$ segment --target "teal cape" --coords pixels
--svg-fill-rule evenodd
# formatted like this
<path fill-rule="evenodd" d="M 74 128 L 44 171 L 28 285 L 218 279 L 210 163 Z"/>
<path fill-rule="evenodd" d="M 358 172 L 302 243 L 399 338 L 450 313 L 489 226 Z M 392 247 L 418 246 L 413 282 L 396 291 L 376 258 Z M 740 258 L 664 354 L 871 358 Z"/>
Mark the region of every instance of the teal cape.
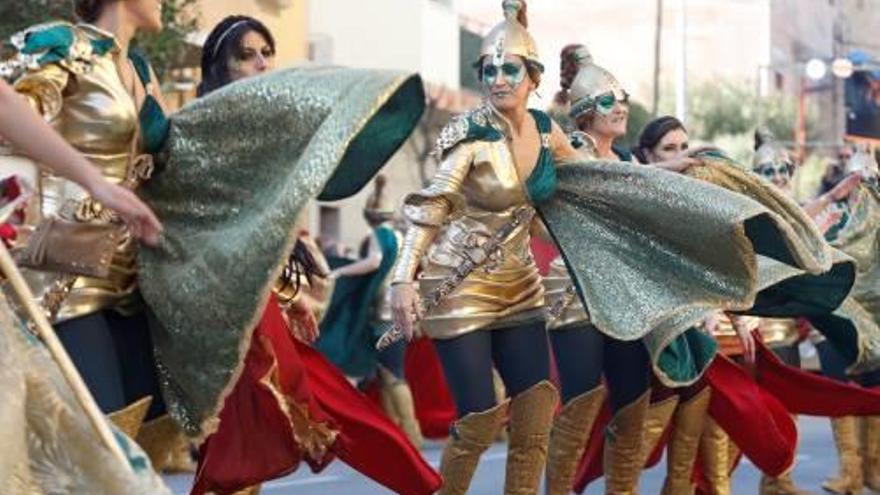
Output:
<path fill-rule="evenodd" d="M 296 240 L 298 216 L 308 201 L 318 196 L 327 200 L 341 199 L 358 192 L 405 141 L 421 117 L 426 102 L 420 77 L 395 72 L 322 67 L 305 67 L 279 71 L 256 78 L 238 81 L 195 101 L 169 116 L 168 140 L 158 157 L 162 171 L 142 188 L 142 194 L 164 223 L 165 231 L 159 248 L 142 247 L 139 256 L 139 287 L 151 311 L 152 334 L 160 380 L 169 412 L 186 433 L 197 437 L 209 434 L 216 428 L 216 417 L 240 372 L 253 329 L 260 320 L 272 288 Z"/>
<path fill-rule="evenodd" d="M 359 377 L 367 376 L 375 372 L 377 363 L 376 341 L 387 328 L 378 321 L 372 311 L 378 297 L 385 297 L 380 292 L 386 279 L 396 260 L 399 247 L 397 237 L 391 228 L 381 224 L 374 232 L 378 240 L 382 254 L 382 261 L 378 269 L 371 273 L 359 276 L 339 278 L 336 282 L 332 298 L 320 327 L 320 336 L 315 345 L 328 359 L 348 376 Z M 331 268 L 337 268 L 352 262 L 341 258 L 330 259 Z"/>

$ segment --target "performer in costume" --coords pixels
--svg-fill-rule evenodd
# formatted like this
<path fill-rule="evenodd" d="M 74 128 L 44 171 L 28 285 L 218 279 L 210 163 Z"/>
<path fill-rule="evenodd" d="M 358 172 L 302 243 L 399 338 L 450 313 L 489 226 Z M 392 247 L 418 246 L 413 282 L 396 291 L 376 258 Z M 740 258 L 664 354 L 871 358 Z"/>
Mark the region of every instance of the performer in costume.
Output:
<path fill-rule="evenodd" d="M 423 439 L 416 416 L 412 393 L 404 375 L 404 366 L 407 342 L 399 341 L 381 351 L 376 351 L 376 342 L 391 326 L 391 315 L 389 286 L 391 269 L 396 261 L 403 235 L 391 225 L 394 211 L 387 203 L 384 190 L 387 181 L 382 174 L 374 180 L 374 190 L 367 200 L 363 215 L 373 231 L 361 245 L 360 260 L 335 266 L 329 275 L 337 281 L 327 317 L 321 323 L 321 336 L 316 345 L 327 357 L 347 375 L 364 380 L 374 378 L 380 383 L 382 405 L 386 412 L 404 431 L 414 446 L 420 449 Z"/>
<path fill-rule="evenodd" d="M 164 449 L 161 432 L 174 428 L 166 415 L 154 366 L 152 344 L 143 303 L 137 289 L 135 261 L 137 245 L 130 232 L 106 227 L 112 220 L 98 199 L 67 179 L 50 174 L 41 174 L 37 186 L 40 196 L 25 221 L 25 234 L 38 228 L 49 229 L 57 217 L 81 230 L 96 229 L 108 233 L 97 239 L 73 235 L 21 235 L 16 244 L 27 253 L 66 252 L 72 258 L 64 267 L 43 263 L 38 255 L 23 273 L 43 306 L 51 316 L 59 337 L 101 407 L 132 436 L 138 435 L 145 412 L 148 422 L 140 434 L 141 443 L 151 456 Z M 11 37 L 17 54 L 0 68 L 2 75 L 14 81 L 14 88 L 76 149 L 84 154 L 109 181 L 134 190 L 148 178 L 153 167 L 149 153 L 159 150 L 166 130 L 158 82 L 145 58 L 127 47 L 135 32 L 161 30 L 161 2 L 154 0 L 134 0 L 123 2 L 84 0 L 75 2 L 76 11 L 84 24 L 53 23 L 33 27 Z M 99 248 L 93 242 L 103 242 L 107 247 Z"/>
<path fill-rule="evenodd" d="M 705 151 L 694 155 L 659 161 L 653 165 L 659 168 L 679 172 L 716 184 L 735 193 L 743 193 L 749 198 L 759 202 L 770 211 L 775 223 L 791 234 L 798 231 L 798 241 L 787 243 L 787 249 L 793 248 L 802 254 L 812 250 L 813 261 L 819 261 L 823 267 L 814 266 L 810 271 L 819 274 L 831 266 L 830 251 L 810 221 L 797 206 L 731 166 L 731 161 L 723 161 Z M 668 333 L 664 330 L 644 334 L 651 356 L 656 376 L 667 386 L 679 387 L 693 384 L 712 360 L 715 345 L 695 328 L 688 329 L 677 325 L 676 332 Z M 581 97 L 572 97 L 572 117 L 580 115 L 584 110 L 598 109 L 609 115 L 607 121 L 620 125 L 623 121 L 619 103 L 627 97 L 607 71 L 594 66 L 585 53 L 585 66 L 572 84 L 572 94 L 579 90 L 579 86 L 587 88 Z M 792 277 L 794 273 L 774 278 L 770 275 L 780 272 L 761 268 L 759 288 L 762 296 L 752 308 L 738 308 L 746 312 L 756 311 L 760 313 L 785 312 L 791 310 L 780 302 L 790 297 L 799 300 L 797 294 L 784 293 L 768 300 L 766 293 L 779 294 L 777 285 Z M 580 149 L 610 156 L 613 133 L 594 132 L 598 137 L 577 132 L 574 142 Z M 838 280 L 841 290 L 836 300 L 839 304 L 849 287 L 845 267 L 839 267 L 818 277 Z M 569 253 L 568 266 L 576 265 L 570 260 L 603 259 L 582 250 Z M 630 464 L 640 471 L 637 452 L 645 459 L 649 452 L 635 448 L 629 459 L 637 459 Z M 745 343 L 752 341 L 747 329 L 738 325 L 738 333 Z M 851 326 L 829 330 L 833 333 L 849 333 L 853 335 L 858 331 Z M 761 256 L 772 265 L 783 258 L 764 250 L 771 257 Z M 656 415 L 661 423 L 664 414 L 661 407 L 669 411 L 668 405 L 658 403 Z M 568 232 L 553 229 L 552 220 L 550 226 L 557 239 L 568 237 Z M 820 286 L 824 283 L 807 274 L 808 286 Z M 546 220 L 559 212 L 541 207 Z M 586 293 L 579 290 L 579 295 L 588 300 L 602 295 Z M 810 308 L 822 314 L 834 309 L 835 305 L 829 308 Z M 859 352 L 858 361 L 864 363 L 875 358 L 866 358 L 864 353 Z M 694 314 L 691 318 L 693 323 L 701 322 L 703 315 Z M 589 92 L 590 86 L 603 86 L 602 91 Z M 715 204 L 715 197 L 707 197 L 705 202 Z M 644 314 L 646 321 L 657 317 L 652 314 Z M 624 272 L 631 269 L 626 263 L 620 266 Z M 703 163 L 706 167 L 694 167 L 694 163 Z M 567 193 L 576 194 L 570 184 Z M 576 242 L 577 236 L 571 235 L 570 242 Z M 634 437 L 641 438 L 641 427 Z M 645 231 L 650 232 L 654 227 L 646 226 Z M 651 198 L 639 198 L 642 203 Z M 626 207 L 626 211 L 633 211 L 633 207 Z M 573 169 L 565 167 L 566 172 Z"/>
<path fill-rule="evenodd" d="M 858 149 L 846 165 L 846 172 L 850 175 L 829 192 L 819 198 L 824 206 L 833 203 L 841 204 L 844 212 L 840 221 L 826 234 L 832 244 L 855 258 L 858 268 L 853 298 L 868 310 L 876 323 L 880 312 L 877 293 L 878 254 L 880 211 L 877 162 L 870 150 Z M 873 491 L 880 491 L 880 419 L 875 416 L 860 418 L 849 416 L 832 419 L 832 428 L 841 466 L 838 475 L 823 484 L 823 488 L 835 494 L 858 493 L 866 486 Z M 829 347 L 826 341 L 817 346 L 821 355 L 823 372 L 840 380 L 850 380 L 840 356 Z M 866 387 L 876 387 L 880 382 L 880 376 L 875 372 L 854 377 L 855 381 Z M 854 177 L 860 178 L 856 188 L 843 194 L 832 194 Z"/>
<path fill-rule="evenodd" d="M 504 1 L 505 21 L 494 27 L 484 41 L 477 67 L 488 100 L 481 108 L 453 120 L 441 134 L 436 150 L 444 161 L 428 188 L 405 199 L 404 211 L 410 224 L 392 279 L 392 305 L 396 322 L 411 336 L 418 295 L 413 279 L 424 256 L 425 265 L 418 288 L 426 294 L 447 279 L 469 254 L 468 250 L 477 250 L 500 229 L 510 230 L 499 247 L 486 255 L 485 263 L 465 276 L 461 284 L 424 319 L 424 329 L 434 340 L 459 415 L 440 461 L 445 494 L 465 494 L 481 454 L 490 446 L 509 414 L 510 428 L 505 493 L 536 493 L 544 466 L 549 430 L 559 394 L 549 380 L 549 351 L 545 334 L 543 289 L 538 271 L 528 251 L 529 233 L 533 212 L 529 201 L 528 180 L 543 161 L 552 167 L 552 156 L 567 152 L 573 156 L 560 129 L 542 112 L 526 109 L 528 97 L 537 86 L 543 69 L 527 25 L 524 2 Z M 511 400 L 497 403 L 493 382 L 492 364 L 498 369 Z M 442 234 L 436 239 L 439 228 L 448 222 Z"/>
<path fill-rule="evenodd" d="M 568 382 L 574 383 L 586 376 L 592 376 L 588 383 L 597 387 L 602 374 L 602 355 L 584 360 L 581 355 L 589 335 L 606 341 L 589 347 L 604 351 L 605 363 L 627 362 L 626 374 L 622 375 L 612 366 L 605 368 L 605 376 L 612 394 L 611 401 L 612 410 L 622 412 L 610 427 L 627 433 L 616 437 L 617 445 L 607 443 L 605 450 L 605 483 L 624 491 L 636 488 L 641 467 L 679 400 L 672 393 L 649 399 L 649 360 L 641 341 L 615 341 L 581 322 L 580 328 L 569 328 L 564 332 L 551 331 L 551 337 L 564 391 Z M 562 100 L 571 100 L 570 118 L 577 129 L 571 133 L 572 144 L 586 157 L 628 161 L 632 158 L 629 153 L 614 146 L 614 140 L 625 135 L 628 113 L 628 95 L 611 73 L 594 64 L 588 50 L 582 45 L 568 45 L 562 52 L 562 93 L 569 93 Z M 579 438 L 587 440 L 602 400 L 599 396 L 598 403 L 590 408 L 591 414 L 576 412 L 575 404 L 562 410 L 552 437 L 548 473 L 552 493 L 567 493 L 571 488 L 576 469 L 585 445 Z M 570 308 L 564 312 L 575 321 L 587 321 L 571 313 L 580 311 L 573 284 L 568 279 L 564 263 L 559 257 L 551 266 L 551 282 L 558 286 L 554 291 L 548 287 L 548 298 Z M 699 164 L 699 160 L 685 154 L 671 153 L 650 163 L 658 168 L 677 171 Z M 695 385 L 682 392 L 686 402 L 703 409 L 708 406 L 708 395 L 699 393 L 704 387 Z M 613 397 L 615 388 L 626 390 L 627 384 L 637 387 L 622 399 Z M 596 368 L 589 374 L 584 368 L 573 373 L 565 371 L 577 363 L 583 368 L 588 363 Z M 584 341 L 574 346 L 570 336 L 576 336 Z M 646 363 L 642 368 L 632 366 L 633 361 Z M 660 425 L 642 431 L 644 425 Z M 558 321 L 549 328 L 554 329 L 562 322 Z M 581 386 L 581 393 L 590 391 Z"/>
<path fill-rule="evenodd" d="M 304 307 L 304 291 L 315 286 L 321 270 L 305 243 L 298 236 L 291 260 L 283 272 L 251 337 L 243 368 L 219 415 L 219 428 L 202 444 L 199 468 L 193 493 L 218 492 L 227 493 L 291 472 L 304 460 L 315 470 L 321 469 L 337 455 L 360 471 L 396 491 L 404 493 L 431 493 L 439 484 L 439 480 L 399 431 L 376 410 L 363 395 L 356 391 L 334 367 L 292 336 L 296 334 L 309 341 L 317 338 L 317 324 L 312 309 Z M 203 53 L 203 72 L 206 77 L 199 90 L 203 98 L 227 84 L 256 76 L 273 69 L 275 46 L 271 34 L 261 22 L 247 16 L 232 16 L 223 20 L 209 35 Z M 283 320 L 280 305 L 287 309 L 288 321 Z"/>
<path fill-rule="evenodd" d="M 0 484 L 7 493 L 80 493 L 111 494 L 124 492 L 149 494 L 170 493 L 150 467 L 149 461 L 132 440 L 116 429 L 116 439 L 127 454 L 128 465 L 121 463 L 102 445 L 52 358 L 30 331 L 25 321 L 18 320 L 4 297 L 0 295 L 0 390 L 2 394 L 0 440 L 6 451 L 0 462 Z M 129 191 L 106 180 L 97 169 L 58 135 L 4 81 L 0 81 L 0 139 L 5 138 L 14 148 L 39 161 L 45 171 L 77 183 L 119 214 L 139 237 L 155 242 L 162 227 L 147 206 Z M 2 181 L 4 222 L 22 198 L 17 176 L 12 175 Z M 31 170 L 19 160 L 11 163 L 11 158 L 0 156 L 0 169 L 5 173 L 18 171 L 30 175 Z M 14 234 L 14 226 L 3 222 L 3 242 L 9 242 Z"/>
<path fill-rule="evenodd" d="M 652 168 L 593 161 L 579 161 L 566 136 L 542 112 L 526 111 L 527 94 L 535 86 L 536 70 L 526 79 L 527 66 L 537 66 L 534 45 L 521 23 L 523 2 L 506 1 L 507 20 L 491 32 L 482 51 L 481 72 L 489 99 L 485 106 L 457 118 L 442 132 L 437 149 L 445 159 L 429 188 L 406 198 L 404 210 L 413 224 L 408 231 L 392 285 L 395 327 L 387 337 L 411 336 L 419 308 L 414 276 L 420 261 L 426 261 L 418 286 L 432 307 L 422 324 L 435 340 L 461 416 L 440 466 L 450 493 L 465 492 L 480 454 L 487 448 L 506 408 L 512 410 L 507 492 L 534 493 L 540 476 L 543 449 L 540 442 L 549 433 L 555 391 L 546 383 L 546 340 L 538 336 L 545 322 L 526 317 L 543 305 L 541 282 L 527 249 L 528 235 L 528 221 L 529 205 L 537 210 L 560 247 L 579 293 L 597 329 L 616 339 L 631 340 L 645 339 L 656 366 L 672 381 L 687 383 L 696 379 L 712 353 L 707 342 L 691 332 L 684 336 L 710 308 L 749 309 L 759 288 L 756 254 L 764 254 L 819 275 L 830 267 L 827 245 L 811 231 L 794 230 L 789 223 L 804 221 L 796 216 L 790 220 L 752 200 L 718 187 Z M 491 366 L 493 359 L 513 398 L 511 404 L 495 404 L 491 390 Z M 674 357 L 684 344 L 700 350 L 699 358 L 684 365 Z M 612 217 L 639 227 L 630 231 L 610 230 L 605 226 L 619 224 Z M 646 305 L 620 305 L 633 294 Z M 509 357 L 517 354 L 515 347 L 530 349 L 511 365 Z M 626 493 L 627 487 L 609 487 L 610 492 Z M 726 240 L 719 251 L 715 245 L 720 237 Z M 709 199 L 720 208 L 704 208 Z M 641 431 L 641 418 L 633 429 Z"/>

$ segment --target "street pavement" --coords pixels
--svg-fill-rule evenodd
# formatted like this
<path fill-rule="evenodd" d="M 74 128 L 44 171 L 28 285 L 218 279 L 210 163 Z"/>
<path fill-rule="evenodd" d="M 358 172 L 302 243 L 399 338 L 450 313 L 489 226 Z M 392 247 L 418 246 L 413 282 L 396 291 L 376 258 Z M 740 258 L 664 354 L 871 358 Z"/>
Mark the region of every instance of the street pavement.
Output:
<path fill-rule="evenodd" d="M 386 495 L 392 493 L 337 460 L 319 474 L 312 474 L 305 465 L 288 477 L 264 484 L 261 495 Z M 799 419 L 800 443 L 794 477 L 799 486 L 811 493 L 822 493 L 821 482 L 837 472 L 837 460 L 828 419 L 803 417 Z M 502 494 L 507 445 L 498 443 L 485 453 L 476 474 L 469 495 L 497 495 Z M 737 495 L 757 495 L 760 474 L 746 459 L 734 473 L 732 494 Z M 643 474 L 641 482 L 641 495 L 658 495 L 662 487 L 666 464 L 661 464 Z M 191 477 L 175 475 L 164 477 L 176 495 L 188 493 Z M 422 451 L 426 458 L 434 467 L 438 466 L 443 443 L 430 441 Z M 589 486 L 585 493 L 589 495 L 602 495 L 603 489 L 601 480 Z"/>

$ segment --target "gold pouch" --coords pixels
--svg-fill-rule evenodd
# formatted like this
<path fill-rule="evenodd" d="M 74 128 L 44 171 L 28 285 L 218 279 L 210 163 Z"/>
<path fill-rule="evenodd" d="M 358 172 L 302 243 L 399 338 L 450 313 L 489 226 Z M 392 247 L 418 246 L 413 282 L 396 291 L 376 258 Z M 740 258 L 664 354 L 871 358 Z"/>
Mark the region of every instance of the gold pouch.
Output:
<path fill-rule="evenodd" d="M 117 224 L 80 223 L 51 216 L 40 223 L 30 237 L 26 246 L 15 252 L 15 258 L 20 266 L 36 270 L 62 273 L 97 278 L 105 278 L 109 276 L 111 263 L 118 245 L 124 238 L 124 228 Z"/>

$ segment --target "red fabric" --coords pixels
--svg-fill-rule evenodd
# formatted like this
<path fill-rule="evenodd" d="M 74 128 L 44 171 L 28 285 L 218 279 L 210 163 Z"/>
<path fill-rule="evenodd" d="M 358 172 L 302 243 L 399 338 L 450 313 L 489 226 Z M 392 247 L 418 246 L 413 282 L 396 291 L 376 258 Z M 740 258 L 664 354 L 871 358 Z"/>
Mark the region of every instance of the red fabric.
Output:
<path fill-rule="evenodd" d="M 316 351 L 291 336 L 274 297 L 269 303 L 260 323 L 255 329 L 242 373 L 220 412 L 220 427 L 201 447 L 200 463 L 192 493 L 196 495 L 211 491 L 222 495 L 294 472 L 301 460 L 306 460 L 314 471 L 320 470 L 336 456 L 357 470 L 398 493 L 409 495 L 429 495 L 441 486 L 440 477 L 408 442 L 402 432 L 349 383 L 341 373 Z M 290 422 L 279 406 L 276 396 L 262 381 L 273 374 L 281 391 L 289 400 L 303 408 L 312 419 L 339 431 L 331 452 L 316 458 L 306 456 L 294 438 Z"/>
<path fill-rule="evenodd" d="M 383 411 L 355 389 L 335 367 L 315 349 L 296 341 L 303 363 L 308 371 L 308 376 L 313 395 L 322 408 L 339 424 L 342 433 L 337 441 L 335 451 L 339 458 L 363 474 L 375 480 L 396 493 L 407 495 L 430 495 L 442 486 L 441 478 L 409 442 L 403 432 L 386 417 Z"/>
<path fill-rule="evenodd" d="M 542 276 L 548 273 L 550 265 L 555 258 L 560 255 L 556 246 L 553 242 L 547 241 L 534 235 L 531 239 L 530 247 L 536 263 Z"/>
<path fill-rule="evenodd" d="M 743 368 L 724 356 L 718 356 L 709 368 L 706 375 L 712 391 L 709 413 L 719 426 L 726 431 L 733 441 L 742 451 L 761 471 L 773 476 L 777 476 L 785 472 L 793 463 L 797 444 L 797 429 L 790 413 L 780 401 L 756 382 Z"/>
<path fill-rule="evenodd" d="M 757 377 L 762 387 L 778 398 L 792 414 L 833 417 L 880 415 L 880 390 L 864 388 L 858 385 L 841 382 L 786 365 L 762 342 L 758 341 Z"/>
<path fill-rule="evenodd" d="M 744 446 L 743 453 L 762 471 L 772 475 L 781 474 L 793 463 L 797 441 L 797 430 L 789 412 L 779 400 L 760 386 L 739 366 L 720 354 L 706 372 L 707 381 L 713 390 L 709 413 L 713 418 L 731 437 L 738 446 Z M 582 493 L 590 483 L 603 475 L 602 460 L 604 437 L 602 433 L 611 416 L 606 406 L 595 426 L 575 481 L 575 491 Z M 658 459 L 665 447 L 667 436 L 652 451 L 651 460 Z"/>
<path fill-rule="evenodd" d="M 415 340 L 409 345 L 405 360 L 405 375 L 412 392 L 417 417 L 423 435 L 428 438 L 441 439 L 448 437 L 450 427 L 456 418 L 456 410 L 454 400 L 448 388 L 439 358 L 432 342 L 428 337 Z"/>

